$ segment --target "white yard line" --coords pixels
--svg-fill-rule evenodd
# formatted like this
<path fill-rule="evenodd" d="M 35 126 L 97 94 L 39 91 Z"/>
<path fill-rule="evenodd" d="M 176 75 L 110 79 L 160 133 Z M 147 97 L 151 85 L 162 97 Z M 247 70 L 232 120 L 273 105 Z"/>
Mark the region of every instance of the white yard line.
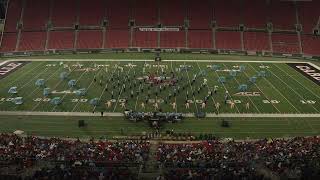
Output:
<path fill-rule="evenodd" d="M 279 70 L 283 72 L 292 79 L 303 87 L 304 87 L 304 89 L 308 90 L 308 91 L 319 99 L 320 99 L 320 96 L 315 93 L 308 88 L 302 84 L 297 80 L 295 78 L 291 78 L 293 77 L 285 71 L 280 68 L 277 66 L 276 66 Z"/>
<path fill-rule="evenodd" d="M 297 95 L 303 100 L 307 100 L 304 98 L 297 92 L 289 85 L 275 74 L 271 69 L 268 70 L 278 79 L 285 85 L 289 88 Z M 319 109 L 318 111 L 312 104 L 309 105 L 319 113 Z"/>
<path fill-rule="evenodd" d="M 255 103 L 253 102 L 251 98 L 247 96 L 247 98 L 255 108 L 258 112 L 258 113 L 262 113 L 261 112 L 257 107 Z M 239 87 L 240 84 L 235 76 L 234 79 L 237 83 Z M 225 68 L 229 68 L 223 63 L 222 63 Z"/>
<path fill-rule="evenodd" d="M 236 108 L 239 114 L 240 114 L 239 108 L 238 108 L 237 104 L 235 104 L 235 108 Z M 221 83 L 223 86 L 226 92 L 227 91 L 228 91 L 224 83 Z M 215 71 L 214 71 L 216 75 L 217 78 L 219 78 L 219 74 Z M 231 100 L 234 101 L 231 94 L 229 95 Z"/>
<path fill-rule="evenodd" d="M 211 98 L 214 104 L 213 105 L 216 110 L 218 114 L 220 113 L 218 108 L 217 108 L 215 99 L 214 99 L 212 95 Z M 198 61 L 196 61 L 197 67 L 198 65 L 199 70 L 202 70 L 199 65 Z M 212 89 L 209 88 L 209 85 L 207 85 L 207 89 L 212 92 Z"/>
<path fill-rule="evenodd" d="M 53 75 L 55 75 L 58 71 L 59 73 L 59 70 L 63 67 L 60 67 L 47 78 L 46 79 L 45 81 L 47 81 L 53 77 Z M 30 93 L 25 97 L 27 98 L 31 96 L 35 94 L 33 93 L 39 89 L 38 87 L 36 88 Z M 38 102 L 36 106 L 33 108 L 32 107 L 32 112 L 41 102 L 42 101 Z"/>
<path fill-rule="evenodd" d="M 188 82 L 191 90 L 192 90 L 191 94 L 192 92 L 192 95 L 195 107 L 196 107 L 196 111 L 199 112 L 196 102 L 195 96 L 193 96 L 193 92 L 195 92 L 192 85 L 191 86 L 189 74 L 187 70 L 186 73 L 188 78 Z M 186 66 L 186 64 L 184 61 L 184 66 Z"/>
<path fill-rule="evenodd" d="M 258 85 L 256 84 L 258 83 L 253 83 L 264 96 L 270 103 L 271 99 L 269 98 L 268 97 L 262 90 L 263 89 L 260 89 Z M 276 107 L 274 103 L 271 103 L 274 108 L 280 113 L 282 112 Z M 248 79 L 249 77 L 245 71 L 244 70 L 244 74 L 245 74 Z M 255 72 L 255 69 L 254 70 Z"/>
<path fill-rule="evenodd" d="M 86 91 L 89 91 L 90 88 L 94 82 L 93 78 L 89 85 L 86 89 Z M 93 76 L 98 77 L 101 72 L 101 70 L 104 68 L 100 68 L 98 71 L 98 73 L 94 73 L 96 74 Z M 74 111 L 80 102 L 78 101 L 74 107 L 73 108 L 71 112 L 75 112 Z M 104 89 L 103 90 L 104 92 Z"/>
<path fill-rule="evenodd" d="M 86 74 L 87 71 L 85 71 L 76 79 L 76 83 L 77 82 L 81 79 L 84 74 Z M 67 95 L 68 94 L 64 94 L 61 99 L 62 102 L 63 100 Z M 55 110 L 58 105 L 54 105 L 53 109 L 50 111 L 55 111 Z M 70 75 L 73 71 L 68 74 Z"/>
<path fill-rule="evenodd" d="M 118 104 L 118 102 L 122 94 L 123 88 L 123 86 L 121 86 L 120 94 L 119 94 L 116 102 L 114 107 L 113 111 L 114 113 Z M 126 75 L 130 75 L 129 74 L 131 70 L 130 66 L 129 68 L 129 71 L 126 71 Z"/>
<path fill-rule="evenodd" d="M 267 81 L 269 85 L 271 85 L 273 89 L 274 89 L 285 99 L 286 99 L 286 100 L 298 113 L 302 113 L 286 98 L 271 82 L 266 78 L 264 76 L 263 79 Z M 252 65 L 248 64 L 249 66 L 257 72 L 258 72 Z"/>

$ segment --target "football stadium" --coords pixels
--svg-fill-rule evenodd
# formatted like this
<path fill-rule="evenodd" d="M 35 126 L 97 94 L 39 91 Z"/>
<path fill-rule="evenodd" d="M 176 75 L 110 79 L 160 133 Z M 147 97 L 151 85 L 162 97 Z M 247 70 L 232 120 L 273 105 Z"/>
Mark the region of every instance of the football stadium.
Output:
<path fill-rule="evenodd" d="M 113 180 L 142 179 L 168 180 L 203 179 L 209 180 L 298 179 L 320 179 L 320 1 L 314 0 L 134 0 L 0 0 L 0 11 L 0 176 L 0 180 L 63 179 Z"/>

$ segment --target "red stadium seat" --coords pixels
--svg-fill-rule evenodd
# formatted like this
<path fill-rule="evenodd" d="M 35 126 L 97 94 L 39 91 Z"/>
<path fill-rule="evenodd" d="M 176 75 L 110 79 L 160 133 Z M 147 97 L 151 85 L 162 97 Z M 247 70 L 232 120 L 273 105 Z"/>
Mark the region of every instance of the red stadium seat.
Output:
<path fill-rule="evenodd" d="M 213 15 L 212 4 L 210 0 L 203 0 L 200 2 L 195 0 L 191 0 L 189 1 L 188 2 L 188 10 L 189 14 L 188 19 L 189 19 L 190 29 L 209 29 L 210 27 L 211 22 L 213 19 Z"/>
<path fill-rule="evenodd" d="M 9 3 L 8 7 L 7 12 L 5 23 L 5 27 L 4 31 L 7 32 L 16 32 L 17 30 L 17 26 L 18 22 L 20 19 L 21 12 L 22 6 L 21 0 L 10 0 Z"/>
<path fill-rule="evenodd" d="M 295 24 L 297 24 L 296 17 L 295 9 L 293 1 L 286 1 L 272 0 L 269 8 L 271 17 L 271 22 L 273 23 L 273 27 L 274 29 L 287 30 L 294 30 L 295 28 Z"/>
<path fill-rule="evenodd" d="M 304 2 L 297 2 L 297 4 L 299 15 L 299 19 L 301 24 L 302 24 L 304 34 L 305 33 L 312 33 L 313 30 L 316 26 L 320 18 L 320 13 L 319 9 L 320 5 L 320 1 L 306 1 Z"/>
<path fill-rule="evenodd" d="M 161 23 L 165 26 L 182 26 L 184 23 L 184 21 L 186 13 L 185 1 L 183 0 L 174 0 L 176 1 L 168 0 L 161 0 L 160 3 L 161 3 L 160 18 Z"/>
<path fill-rule="evenodd" d="M 218 26 L 221 27 L 237 27 L 242 23 L 241 20 L 241 4 L 242 1 L 236 0 L 231 0 L 227 1 L 223 0 L 217 0 L 215 1 L 214 2 L 214 18 L 216 21 Z"/>
<path fill-rule="evenodd" d="M 245 50 L 252 51 L 270 51 L 270 46 L 269 37 L 268 33 L 262 32 L 244 32 L 244 46 Z"/>
<path fill-rule="evenodd" d="M 303 36 L 302 37 L 302 43 L 303 49 L 303 53 L 309 55 L 320 55 L 320 38 L 319 36 L 305 35 Z"/>
<path fill-rule="evenodd" d="M 44 50 L 45 46 L 46 36 L 46 32 L 42 31 L 44 32 L 22 32 L 21 34 L 20 41 L 18 49 L 18 51 L 39 51 Z"/>
<path fill-rule="evenodd" d="M 149 48 L 153 48 L 157 47 L 157 32 L 145 32 L 137 30 L 134 32 L 133 39 L 133 47 L 140 47 Z"/>
<path fill-rule="evenodd" d="M 80 0 L 79 2 L 80 6 L 79 23 L 80 25 L 91 26 L 100 26 L 105 15 L 105 1 L 101 0 L 92 0 L 89 2 L 86 0 Z"/>
<path fill-rule="evenodd" d="M 128 48 L 129 46 L 129 31 L 127 30 L 108 30 L 106 34 L 106 48 Z"/>
<path fill-rule="evenodd" d="M 299 43 L 297 34 L 288 34 L 278 33 L 274 33 L 272 34 L 272 38 L 273 52 L 295 54 L 299 53 Z"/>
<path fill-rule="evenodd" d="M 212 31 L 208 30 L 189 30 L 188 33 L 188 47 L 191 48 L 213 48 L 212 44 Z"/>
<path fill-rule="evenodd" d="M 160 47 L 163 48 L 170 48 L 181 47 L 185 47 L 185 31 L 180 31 L 178 32 L 161 32 L 160 35 Z"/>
<path fill-rule="evenodd" d="M 46 24 L 48 23 L 49 17 L 49 9 L 50 1 L 48 0 L 35 0 L 31 1 L 25 1 L 26 3 L 26 5 L 24 9 L 23 20 L 23 29 L 26 30 L 35 30 L 33 31 L 45 30 L 46 28 Z"/>
<path fill-rule="evenodd" d="M 107 7 L 106 12 L 107 10 L 107 15 L 108 25 L 110 29 L 126 29 L 128 28 L 129 20 L 130 14 L 129 16 L 130 8 L 129 10 L 130 1 L 128 0 L 118 0 L 116 1 L 107 1 Z"/>
<path fill-rule="evenodd" d="M 17 33 L 4 33 L 3 36 L 1 46 L 1 52 L 8 52 L 15 51 L 17 39 Z"/>
<path fill-rule="evenodd" d="M 217 49 L 232 50 L 241 50 L 241 37 L 240 32 L 226 31 L 217 31 L 216 34 L 216 47 Z"/>
<path fill-rule="evenodd" d="M 74 43 L 74 31 L 51 31 L 49 35 L 49 38 L 48 49 L 73 49 Z"/>
<path fill-rule="evenodd" d="M 156 25 L 158 22 L 158 16 L 157 1 L 155 0 L 138 0 L 140 1 L 136 1 L 132 10 L 133 12 L 133 18 L 135 21 L 136 25 L 141 26 L 152 25 Z"/>
<path fill-rule="evenodd" d="M 76 20 L 76 0 L 55 0 L 54 2 L 53 0 L 52 15 L 51 19 L 54 27 L 71 27 L 75 24 Z"/>
<path fill-rule="evenodd" d="M 79 31 L 77 41 L 77 48 L 80 49 L 97 49 L 102 48 L 102 39 L 103 39 L 102 35 L 102 31 L 100 30 L 81 30 L 83 31 Z"/>
<path fill-rule="evenodd" d="M 266 25 L 268 21 L 268 7 L 266 3 L 266 1 L 256 0 L 244 0 L 243 12 L 244 18 L 244 25 L 248 28 L 254 28 L 261 29 L 266 28 Z"/>

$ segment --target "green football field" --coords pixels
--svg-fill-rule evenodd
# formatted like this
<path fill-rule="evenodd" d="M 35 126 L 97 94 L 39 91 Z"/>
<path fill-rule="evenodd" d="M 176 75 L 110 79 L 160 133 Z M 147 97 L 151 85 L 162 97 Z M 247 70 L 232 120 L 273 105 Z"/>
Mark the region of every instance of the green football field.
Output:
<path fill-rule="evenodd" d="M 198 112 L 215 113 L 309 113 L 320 113 L 320 86 L 311 81 L 285 63 L 228 62 L 182 61 L 163 61 L 159 63 L 151 61 L 116 61 L 84 61 L 78 62 L 72 61 L 30 62 L 1 80 L 0 111 L 34 111 L 57 112 L 90 112 L 94 111 L 115 112 L 123 112 L 124 108 L 145 112 L 154 111 L 190 113 Z M 12 100 L 17 97 L 22 97 L 23 104 L 17 106 Z M 12 87 L 17 87 L 17 94 L 11 94 L 7 91 Z M 44 86 L 36 86 L 36 80 L 44 79 Z M 43 88 L 50 88 L 50 94 L 45 97 L 43 93 Z M 82 95 L 75 94 L 78 89 L 85 89 L 86 94 Z M 59 97 L 62 104 L 53 104 L 52 99 Z M 70 80 L 75 80 L 76 84 L 72 87 L 68 84 Z M 61 73 L 67 73 L 65 80 L 60 78 Z M 98 104 L 89 103 L 93 99 L 98 99 Z M 250 81 L 250 77 L 256 77 L 256 82 Z M 224 78 L 225 84 L 218 81 Z M 244 89 L 239 88 L 244 84 Z M 233 102 L 235 107 L 230 107 Z M 215 85 L 217 90 L 214 94 Z M 241 67 L 245 69 L 239 71 Z M 217 102 L 221 106 L 216 106 Z M 185 106 L 189 103 L 189 108 Z"/>
<path fill-rule="evenodd" d="M 5 124 L 3 120 L 1 131 L 10 131 L 14 129 L 22 129 L 28 132 L 42 135 L 83 136 L 117 135 L 121 126 L 126 127 L 129 134 L 152 130 L 145 125 L 130 124 L 120 117 L 112 117 L 113 114 L 122 113 L 125 108 L 136 111 L 149 112 L 158 111 L 183 113 L 191 116 L 196 112 L 206 112 L 209 118 L 200 121 L 195 118 L 188 118 L 182 124 L 166 125 L 165 129 L 173 128 L 180 132 L 208 133 L 215 132 L 221 136 L 234 137 L 248 137 L 307 135 L 319 134 L 320 120 L 317 115 L 320 111 L 320 86 L 289 65 L 286 59 L 267 59 L 255 57 L 251 58 L 237 58 L 225 56 L 205 60 L 201 54 L 199 60 L 188 57 L 172 57 L 179 60 L 164 60 L 160 62 L 154 62 L 148 58 L 135 57 L 130 60 L 130 55 L 124 58 L 120 56 L 119 60 L 103 59 L 98 57 L 93 60 L 72 58 L 68 59 L 57 57 L 53 60 L 29 59 L 27 63 L 0 79 L 0 112 L 16 112 L 13 116 L 2 115 L 3 119 L 13 119 Z M 91 121 L 102 123 L 108 127 L 105 131 L 93 129 L 75 130 L 71 128 L 76 120 L 83 119 L 93 119 L 89 117 L 77 117 L 77 113 L 91 113 L 94 112 L 107 112 L 110 117 L 102 122 L 100 118 Z M 44 118 L 40 122 L 36 116 L 22 116 L 22 112 L 73 112 L 75 117 L 63 118 L 59 116 Z M 220 129 L 219 122 L 225 115 L 230 115 L 233 126 L 230 130 Z M 36 86 L 36 80 L 44 79 L 44 86 Z M 12 87 L 17 87 L 17 93 L 9 93 L 8 90 Z M 50 94 L 45 96 L 43 88 L 50 88 Z M 22 104 L 16 104 L 15 98 L 22 97 Z M 60 99 L 61 103 L 56 105 L 53 101 L 56 97 Z M 86 93 L 82 95 L 77 94 L 79 89 L 84 89 Z M 67 83 L 72 80 L 76 80 L 74 87 Z M 26 123 L 36 121 L 34 128 Z M 278 118 L 267 117 L 268 114 L 272 115 L 277 114 Z M 50 126 L 57 125 L 53 129 L 46 131 Z M 242 118 L 246 115 L 252 115 L 252 118 Z M 65 78 L 60 78 L 63 73 L 67 74 Z M 218 81 L 225 79 L 224 84 Z M 217 93 L 213 93 L 216 86 Z M 26 126 L 22 125 L 25 119 Z M 291 114 L 297 114 L 296 118 Z M 103 126 L 99 124 L 97 126 L 102 128 Z M 310 64 L 317 69 L 316 65 Z M 13 62 L 22 61 L 18 59 Z M 256 80 L 251 79 L 256 76 Z M 96 103 L 91 102 L 95 99 Z"/>

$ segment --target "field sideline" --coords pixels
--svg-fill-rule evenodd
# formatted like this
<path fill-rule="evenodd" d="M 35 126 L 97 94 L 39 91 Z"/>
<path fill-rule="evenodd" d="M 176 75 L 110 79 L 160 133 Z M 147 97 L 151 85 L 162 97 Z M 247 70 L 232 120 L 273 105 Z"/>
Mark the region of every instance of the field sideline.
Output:
<path fill-rule="evenodd" d="M 244 138 L 249 137 L 254 138 L 267 137 L 285 137 L 297 135 L 314 135 L 319 134 L 320 126 L 320 90 L 319 86 L 284 63 L 303 63 L 297 60 L 262 58 L 266 61 L 258 61 L 258 57 L 248 58 L 242 57 L 225 60 L 226 57 L 217 56 L 211 60 L 188 60 L 172 60 L 166 59 L 157 65 L 168 66 L 167 73 L 174 71 L 178 77 L 185 77 L 179 86 L 186 84 L 186 89 L 169 101 L 179 102 L 176 111 L 184 113 L 191 118 L 186 118 L 183 123 L 165 125 L 163 131 L 174 128 L 177 132 L 212 133 L 222 137 Z M 152 65 L 152 60 L 141 59 L 134 57 L 131 61 L 114 59 L 108 60 L 93 57 L 88 60 L 85 54 L 83 59 L 68 57 L 68 59 L 57 59 L 47 56 L 51 59 L 45 59 L 38 57 L 34 59 L 22 58 L 17 61 L 32 61 L 0 81 L 6 87 L 0 89 L 0 111 L 2 128 L 0 128 L 0 132 L 7 132 L 16 129 L 22 129 L 29 133 L 47 136 L 70 136 L 74 137 L 105 136 L 111 137 L 119 135 L 122 126 L 127 127 L 125 135 L 138 134 L 143 131 L 152 131 L 143 123 L 134 124 L 127 122 L 121 117 L 107 117 L 101 118 L 90 115 L 91 111 L 105 111 L 111 114 L 124 111 L 117 100 L 111 110 L 106 109 L 102 106 L 92 106 L 88 103 L 72 102 L 70 101 L 78 98 L 74 95 L 61 95 L 65 102 L 60 106 L 54 106 L 38 101 L 31 103 L 32 99 L 40 98 L 41 89 L 34 86 L 35 79 L 41 78 L 45 79 L 49 87 L 54 87 L 58 91 L 66 90 L 68 86 L 57 78 L 64 69 L 58 66 L 54 68 L 48 67 L 43 64 L 57 64 L 62 61 L 72 66 L 75 61 L 83 64 L 88 67 L 92 67 L 96 64 L 110 66 L 109 76 L 102 68 L 93 73 L 71 72 L 70 79 L 77 79 L 81 87 L 88 89 L 88 100 L 97 97 L 102 103 L 112 99 L 98 84 L 93 82 L 93 77 L 103 74 L 108 77 L 115 73 L 110 72 L 115 64 L 125 68 L 124 73 L 129 76 L 140 75 L 144 64 L 148 63 Z M 235 96 L 238 86 L 244 83 L 248 84 L 248 79 L 260 72 L 259 67 L 267 67 L 271 77 L 258 78 L 255 84 L 249 85 L 248 92 L 260 92 L 259 97 L 245 95 L 239 97 Z M 191 85 L 191 77 L 202 70 L 207 70 L 208 87 L 196 94 L 193 99 L 188 98 L 193 106 L 189 109 L 185 109 L 184 104 L 186 92 L 192 92 L 201 87 L 202 79 Z M 27 91 L 20 96 L 25 97 L 26 105 L 15 107 L 2 99 L 8 97 L 5 93 L 15 80 L 20 92 Z M 212 91 L 214 84 L 219 86 L 219 95 L 210 97 L 205 109 L 201 109 L 200 104 L 194 103 L 204 98 L 208 92 Z M 233 110 L 229 106 L 229 102 L 218 109 L 214 106 L 217 101 L 223 104 L 223 93 L 227 90 L 232 95 L 230 101 L 238 102 Z M 145 92 L 128 101 L 127 108 L 142 111 L 139 106 L 146 93 Z M 18 114 L 23 111 L 38 112 L 60 112 L 64 113 L 75 112 L 74 117 L 69 113 L 70 117 L 53 116 L 44 116 L 40 113 L 36 116 L 26 116 L 35 114 L 25 112 Z M 114 89 L 116 95 L 114 99 L 119 100 L 130 97 L 130 91 L 123 92 L 123 88 L 119 88 L 119 93 Z M 230 71 L 243 65 L 247 69 L 233 78 L 228 78 Z M 78 129 L 75 122 L 80 119 L 88 119 L 90 125 L 85 129 Z M 199 120 L 191 117 L 196 111 L 205 111 L 210 118 Z M 231 121 L 232 127 L 228 129 L 221 128 L 219 122 L 226 118 Z M 181 72 L 175 69 L 186 65 L 191 66 L 192 70 Z M 166 112 L 174 111 L 170 106 L 163 103 L 160 107 Z M 221 71 L 211 72 L 210 67 L 214 64 L 221 66 Z M 163 99 L 173 91 L 166 89 L 158 98 Z M 217 79 L 222 76 L 227 77 L 227 82 L 223 84 L 218 84 Z M 150 72 L 158 72 L 160 67 L 156 66 L 150 68 Z M 251 104 L 250 110 L 245 110 L 244 105 L 247 101 Z M 319 69 L 317 61 L 308 64 Z M 153 111 L 152 103 L 145 111 Z M 125 67 L 129 64 L 134 64 L 136 68 Z M 37 74 L 31 73 L 21 74 L 22 70 L 26 72 L 37 72 Z M 30 123 L 36 123 L 35 127 L 26 124 Z M 41 117 L 47 117 L 43 121 L 39 123 Z M 157 99 L 152 93 L 150 99 Z M 77 112 L 83 112 L 80 118 Z M 25 119 L 26 125 L 21 125 Z M 109 126 L 104 130 L 98 129 Z M 151 92 L 155 91 L 152 85 Z M 53 125 L 51 130 L 46 130 Z M 66 126 L 62 125 L 65 120 Z M 28 77 L 32 78 L 26 81 Z M 219 111 L 219 115 L 215 114 Z M 12 120 L 5 120 L 7 118 Z"/>

